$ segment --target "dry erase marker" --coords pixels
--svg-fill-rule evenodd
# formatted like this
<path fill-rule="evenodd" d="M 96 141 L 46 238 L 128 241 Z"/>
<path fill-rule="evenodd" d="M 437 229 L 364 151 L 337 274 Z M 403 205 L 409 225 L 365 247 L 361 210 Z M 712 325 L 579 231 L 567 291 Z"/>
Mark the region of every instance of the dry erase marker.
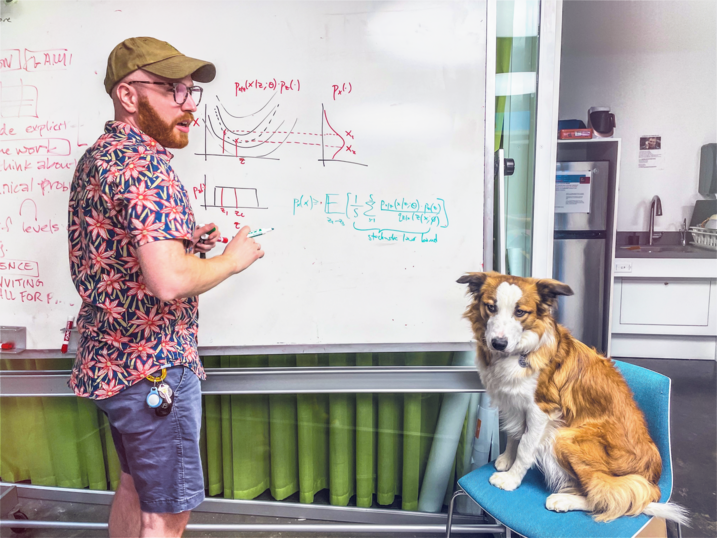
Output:
<path fill-rule="evenodd" d="M 0 350 L 3 351 L 10 351 L 14 349 L 15 345 L 13 342 L 4 342 L 0 344 Z"/>
<path fill-rule="evenodd" d="M 205 242 L 209 237 L 216 229 L 216 227 L 214 227 L 207 233 L 203 234 L 200 238 L 200 242 Z M 206 253 L 202 252 L 200 254 L 200 258 L 202 259 L 206 259 Z"/>
<path fill-rule="evenodd" d="M 248 238 L 252 238 L 260 236 L 270 232 L 274 230 L 274 228 L 269 228 L 265 229 L 260 229 L 250 232 L 247 236 Z"/>
<path fill-rule="evenodd" d="M 69 345 L 71 334 L 71 329 L 73 328 L 75 317 L 73 316 L 68 316 L 68 317 L 64 334 L 64 338 L 61 350 L 62 353 L 67 353 Z"/>

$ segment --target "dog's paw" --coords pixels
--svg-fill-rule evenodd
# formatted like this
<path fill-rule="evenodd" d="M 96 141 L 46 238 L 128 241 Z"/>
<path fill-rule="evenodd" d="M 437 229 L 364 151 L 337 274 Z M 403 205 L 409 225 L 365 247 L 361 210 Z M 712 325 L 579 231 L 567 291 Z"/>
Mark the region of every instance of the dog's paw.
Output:
<path fill-rule="evenodd" d="M 518 477 L 508 472 L 496 472 L 490 477 L 489 482 L 496 487 L 507 491 L 511 491 L 516 489 L 520 485 L 522 480 Z"/>
<path fill-rule="evenodd" d="M 587 507 L 585 498 L 577 495 L 561 493 L 550 494 L 546 501 L 545 507 L 549 510 L 557 512 L 564 512 L 576 510 L 587 510 Z"/>
<path fill-rule="evenodd" d="M 498 457 L 495 461 L 495 467 L 497 471 L 505 471 L 509 470 L 513 463 L 513 461 L 507 451 Z"/>

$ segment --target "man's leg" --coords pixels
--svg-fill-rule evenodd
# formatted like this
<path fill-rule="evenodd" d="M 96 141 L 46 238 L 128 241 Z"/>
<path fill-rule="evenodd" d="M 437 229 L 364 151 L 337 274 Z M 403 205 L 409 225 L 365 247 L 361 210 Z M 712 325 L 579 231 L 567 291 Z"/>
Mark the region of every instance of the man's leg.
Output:
<path fill-rule="evenodd" d="M 144 536 L 149 537 L 180 536 L 189 518 L 189 512 L 204 500 L 204 488 L 199 443 L 201 424 L 201 390 L 199 378 L 186 367 L 177 366 L 168 369 L 164 382 L 173 389 L 173 405 L 169 416 L 159 416 L 146 403 L 146 396 L 152 386 L 149 381 L 143 380 L 112 397 L 97 403 L 108 415 L 123 473 L 131 473 L 132 484 L 138 498 L 139 510 L 134 534 L 124 536 Z"/>
<path fill-rule="evenodd" d="M 169 513 L 155 513 L 141 512 L 141 527 L 140 538 L 180 538 L 186 526 L 190 516 L 191 511 L 186 511 L 175 514 Z"/>
<path fill-rule="evenodd" d="M 131 475 L 121 471 L 119 487 L 116 492 L 112 503 L 109 521 L 109 532 L 110 538 L 119 538 L 136 537 L 140 535 L 141 517 L 141 512 L 139 502 L 139 498 Z"/>

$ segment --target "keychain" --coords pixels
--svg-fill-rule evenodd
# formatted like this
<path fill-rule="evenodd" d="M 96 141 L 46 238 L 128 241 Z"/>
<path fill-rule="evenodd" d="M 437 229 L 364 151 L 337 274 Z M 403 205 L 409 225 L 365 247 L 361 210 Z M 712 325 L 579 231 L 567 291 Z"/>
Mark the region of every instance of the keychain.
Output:
<path fill-rule="evenodd" d="M 171 412 L 173 404 L 172 397 L 173 392 L 170 386 L 162 382 L 158 388 L 158 392 L 161 397 L 163 401 L 161 403 L 155 410 L 155 414 L 160 417 L 166 416 Z"/>
<path fill-rule="evenodd" d="M 162 399 L 156 387 L 152 387 L 149 393 L 146 398 L 147 405 L 151 408 L 158 408 L 161 404 L 163 400 Z"/>
<path fill-rule="evenodd" d="M 146 398 L 146 402 L 149 407 L 156 409 L 160 407 L 165 401 L 164 397 L 157 387 L 157 383 L 162 381 L 166 376 L 166 369 L 162 369 L 161 376 L 156 377 L 149 375 L 145 377 L 154 384 Z M 160 388 L 165 387 L 169 389 L 168 385 L 161 383 Z"/>

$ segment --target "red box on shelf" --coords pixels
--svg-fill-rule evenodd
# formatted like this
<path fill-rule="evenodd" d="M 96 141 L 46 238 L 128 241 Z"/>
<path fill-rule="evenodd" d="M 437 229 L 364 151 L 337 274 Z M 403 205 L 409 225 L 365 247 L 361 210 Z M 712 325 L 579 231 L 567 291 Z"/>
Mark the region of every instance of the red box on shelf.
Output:
<path fill-rule="evenodd" d="M 593 139 L 593 132 L 591 128 L 585 128 L 583 129 L 564 129 L 560 130 L 558 138 L 562 140 L 583 139 Z"/>

